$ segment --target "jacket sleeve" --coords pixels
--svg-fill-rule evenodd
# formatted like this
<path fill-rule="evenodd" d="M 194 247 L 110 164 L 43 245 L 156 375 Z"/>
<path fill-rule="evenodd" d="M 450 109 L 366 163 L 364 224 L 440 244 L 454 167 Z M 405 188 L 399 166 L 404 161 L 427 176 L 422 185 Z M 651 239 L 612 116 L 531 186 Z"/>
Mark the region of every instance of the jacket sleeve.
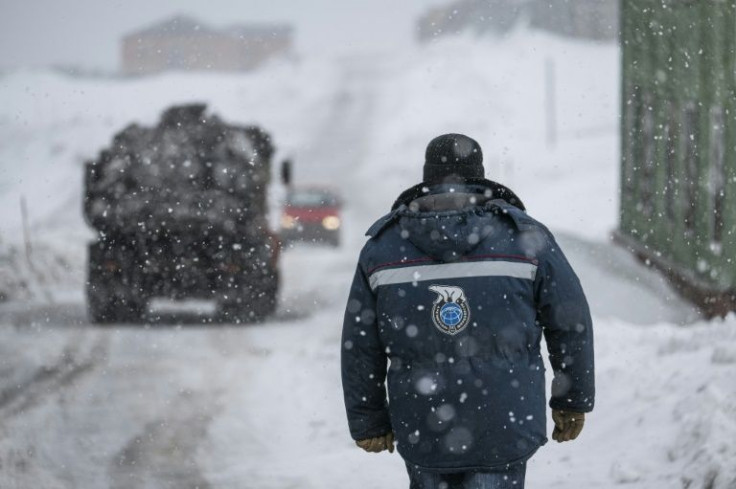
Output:
<path fill-rule="evenodd" d="M 579 412 L 589 412 L 593 410 L 595 393 L 593 331 L 589 307 L 580 282 L 556 241 L 550 234 L 547 241 L 547 247 L 541 255 L 536 281 L 537 319 L 543 330 L 554 375 L 551 396 L 549 404 L 551 408 Z"/>
<path fill-rule="evenodd" d="M 347 304 L 343 323 L 341 357 L 342 379 L 344 398 L 350 432 L 353 439 L 358 440 L 384 435 L 392 430 L 389 418 L 385 384 L 387 368 L 387 356 L 380 340 L 376 320 L 376 299 L 360 264 L 356 271 Z"/>

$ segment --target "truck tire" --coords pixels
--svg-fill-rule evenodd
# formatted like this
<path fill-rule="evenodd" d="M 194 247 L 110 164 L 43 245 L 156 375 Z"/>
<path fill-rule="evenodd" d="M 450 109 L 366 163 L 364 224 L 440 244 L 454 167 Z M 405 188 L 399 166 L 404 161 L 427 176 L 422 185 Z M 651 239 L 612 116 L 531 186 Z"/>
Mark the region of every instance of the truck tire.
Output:
<path fill-rule="evenodd" d="M 88 294 L 88 306 L 89 318 L 91 322 L 99 324 L 132 323 L 140 323 L 145 318 L 145 304 L 143 301 L 111 295 L 105 296 L 100 293 Z"/>
<path fill-rule="evenodd" d="M 87 299 L 89 320 L 94 323 L 101 324 L 126 323 L 140 323 L 144 318 L 146 307 L 145 299 L 137 296 L 134 292 L 135 288 L 130 286 L 130 282 L 118 272 L 106 272 L 102 265 L 106 255 L 103 248 L 94 243 L 90 248 L 87 289 Z M 125 294 L 121 294 L 121 290 L 126 290 Z"/>
<path fill-rule="evenodd" d="M 261 323 L 276 311 L 277 303 L 278 277 L 272 277 L 266 285 L 261 289 L 251 289 L 250 293 L 243 296 L 235 300 L 225 300 L 220 303 L 220 316 L 223 322 L 239 324 Z"/>
<path fill-rule="evenodd" d="M 106 300 L 96 293 L 89 293 L 87 295 L 88 317 L 90 322 L 98 324 L 109 324 L 111 322 L 111 315 L 109 312 L 109 305 Z"/>

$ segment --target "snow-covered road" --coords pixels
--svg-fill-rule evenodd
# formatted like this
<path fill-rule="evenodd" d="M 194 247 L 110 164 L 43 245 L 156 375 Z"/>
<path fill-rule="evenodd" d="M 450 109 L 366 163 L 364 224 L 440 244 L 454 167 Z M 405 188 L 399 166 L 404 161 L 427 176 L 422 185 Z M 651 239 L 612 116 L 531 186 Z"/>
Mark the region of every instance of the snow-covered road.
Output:
<path fill-rule="evenodd" d="M 0 306 L 0 323 L 4 325 L 2 350 L 4 381 L 0 397 L 0 486 L 11 488 L 40 487 L 218 487 L 305 488 L 354 486 L 367 488 L 402 487 L 406 478 L 398 456 L 371 456 L 356 450 L 346 433 L 339 378 L 339 342 L 341 314 L 354 257 L 351 252 L 305 247 L 286 252 L 283 265 L 286 286 L 278 316 L 268 323 L 245 327 L 196 323 L 195 317 L 165 316 L 160 323 L 147 326 L 99 327 L 87 324 L 82 301 L 56 306 Z M 733 401 L 730 382 L 736 370 L 736 319 L 680 328 L 638 316 L 638 327 L 628 320 L 636 312 L 625 306 L 600 309 L 595 306 L 636 293 L 635 307 L 687 319 L 691 312 L 681 301 L 662 299 L 670 293 L 654 274 L 639 269 L 640 282 L 633 290 L 626 271 L 637 267 L 632 258 L 610 247 L 607 261 L 594 260 L 606 247 L 562 238 L 595 308 L 599 402 L 580 440 L 572 444 L 544 447 L 529 465 L 529 487 L 613 487 L 620 483 L 640 489 L 680 487 L 684 469 L 695 463 L 695 476 L 703 477 L 713 467 L 721 471 L 733 453 Z"/>
<path fill-rule="evenodd" d="M 596 331 L 598 400 L 579 441 L 543 447 L 529 465 L 527 487 L 664 489 L 677 488 L 736 488 L 736 317 L 704 322 L 655 275 L 609 241 L 608 233 L 616 224 L 617 175 L 616 164 L 617 51 L 612 47 L 584 45 L 523 32 L 489 46 L 462 41 L 435 44 L 422 51 L 370 58 L 276 66 L 251 77 L 169 75 L 140 80 L 75 80 L 47 73 L 16 73 L 0 78 L 0 239 L 0 272 L 12 271 L 29 282 L 26 290 L 0 306 L 0 488 L 344 488 L 406 488 L 404 465 L 396 454 L 367 455 L 349 440 L 343 409 L 339 373 L 340 325 L 349 284 L 367 224 L 389 208 L 396 193 L 418 180 L 425 142 L 441 132 L 467 132 L 483 143 L 489 176 L 507 182 L 523 197 L 531 214 L 552 227 L 582 281 L 592 307 Z M 245 326 L 211 324 L 197 314 L 164 313 L 152 324 L 102 327 L 87 323 L 83 293 L 85 243 L 92 235 L 81 219 L 81 156 L 90 156 L 130 119 L 152 123 L 160 109 L 177 100 L 204 99 L 227 119 L 259 122 L 273 132 L 281 156 L 293 155 L 297 180 L 338 184 L 346 197 L 344 246 L 338 251 L 303 245 L 283 253 L 283 285 L 278 313 L 264 324 Z M 560 146 L 547 149 L 538 110 L 542 105 L 541 66 L 555 55 L 561 78 Z M 28 196 L 36 266 L 46 271 L 42 280 L 25 270 L 16 209 L 19 195 Z M 590 133 L 589 128 L 610 127 L 608 131 Z"/>

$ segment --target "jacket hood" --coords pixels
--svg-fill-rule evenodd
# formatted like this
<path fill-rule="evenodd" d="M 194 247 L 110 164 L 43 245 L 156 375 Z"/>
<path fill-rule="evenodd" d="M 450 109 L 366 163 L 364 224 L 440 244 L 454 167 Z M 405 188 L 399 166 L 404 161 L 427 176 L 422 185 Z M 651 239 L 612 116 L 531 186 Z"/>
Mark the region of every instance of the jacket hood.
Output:
<path fill-rule="evenodd" d="M 494 220 L 500 204 L 510 204 L 524 211 L 524 206 L 511 190 L 494 182 L 480 179 L 460 184 L 444 184 L 428 186 L 421 184 L 409 189 L 402 194 L 394 205 L 394 210 L 398 215 L 402 235 L 423 252 L 434 259 L 447 262 L 455 261 L 470 253 L 486 238 L 495 232 Z"/>

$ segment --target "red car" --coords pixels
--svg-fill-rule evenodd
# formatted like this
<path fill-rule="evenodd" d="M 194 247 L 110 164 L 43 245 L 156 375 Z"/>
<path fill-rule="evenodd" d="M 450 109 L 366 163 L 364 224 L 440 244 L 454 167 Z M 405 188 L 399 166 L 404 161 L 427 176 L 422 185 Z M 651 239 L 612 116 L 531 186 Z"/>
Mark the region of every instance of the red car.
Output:
<path fill-rule="evenodd" d="M 335 191 L 327 188 L 317 187 L 291 188 L 287 194 L 286 203 L 281 218 L 281 238 L 284 244 L 296 241 L 323 243 L 338 247 L 340 242 L 341 214 L 341 200 Z"/>

